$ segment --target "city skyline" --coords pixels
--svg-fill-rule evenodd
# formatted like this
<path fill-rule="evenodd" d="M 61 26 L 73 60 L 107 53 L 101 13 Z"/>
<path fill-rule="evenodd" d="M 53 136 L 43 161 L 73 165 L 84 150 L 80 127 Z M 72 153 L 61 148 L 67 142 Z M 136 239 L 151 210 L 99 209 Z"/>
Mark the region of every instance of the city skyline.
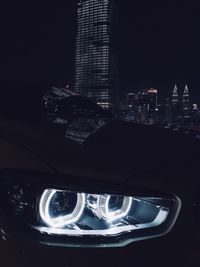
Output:
<path fill-rule="evenodd" d="M 177 105 L 175 104 L 182 102 L 186 104 L 187 104 L 188 100 L 191 103 L 195 104 L 200 105 L 200 102 L 193 102 L 193 100 L 191 97 L 192 90 L 188 87 L 188 84 L 185 84 L 183 88 L 181 88 L 175 84 L 174 83 L 174 87 L 169 90 L 168 93 L 167 97 L 163 98 L 163 97 L 159 99 L 159 92 L 160 92 L 159 88 L 148 87 L 132 90 L 126 92 L 125 95 L 133 95 L 144 92 L 148 91 L 149 92 L 157 95 L 157 104 L 159 104 L 163 103 L 167 100 L 169 100 L 173 105 Z"/>
<path fill-rule="evenodd" d="M 159 90 L 156 88 L 146 88 L 132 92 L 127 93 L 122 100 L 121 105 L 120 115 L 123 120 L 128 121 L 139 123 L 153 124 L 158 123 L 161 125 L 168 127 L 174 126 L 175 127 L 185 127 L 189 129 L 199 127 L 200 117 L 200 107 L 199 103 L 195 103 L 191 101 L 190 95 L 190 91 L 187 84 L 185 84 L 184 88 L 181 92 L 175 83 L 173 90 L 169 96 L 164 99 L 160 99 L 159 94 Z"/>
<path fill-rule="evenodd" d="M 197 5 L 184 2 L 180 6 L 177 1 L 167 1 L 167 3 L 143 1 L 138 2 L 127 0 L 124 5 L 124 1 L 119 1 L 119 14 L 120 18 L 119 27 L 119 59 L 121 87 L 123 92 L 130 88 L 153 87 L 160 88 L 160 94 L 167 95 L 169 90 L 175 82 L 181 86 L 187 83 L 192 90 L 193 99 L 200 99 L 200 82 L 199 78 L 200 66 L 200 56 L 198 32 L 200 21 Z M 0 53 L 1 59 L 0 63 L 1 79 L 13 81 L 39 82 L 40 83 L 44 82 L 57 85 L 72 84 L 74 75 L 73 67 L 75 46 L 76 12 L 76 1 L 72 0 L 66 1 L 58 1 L 56 4 L 47 6 L 44 4 L 29 6 L 26 4 L 16 3 L 11 8 L 9 4 L 3 3 L 2 25 L 4 25 Z"/>
<path fill-rule="evenodd" d="M 181 86 L 179 84 L 175 83 L 174 82 L 173 86 L 169 87 L 168 90 L 165 91 L 165 95 L 162 94 L 162 88 L 154 87 L 150 85 L 151 86 L 135 88 L 126 89 L 124 94 L 131 93 L 136 93 L 139 91 L 141 91 L 147 89 L 153 89 L 157 90 L 158 96 L 159 94 L 162 100 L 163 101 L 168 98 L 171 98 L 173 102 L 173 95 L 179 99 L 181 99 L 184 93 L 186 86 L 189 91 L 189 95 L 191 102 L 193 102 L 199 104 L 200 104 L 200 98 L 198 99 L 194 99 L 193 94 L 193 89 L 186 83 L 182 83 Z"/>

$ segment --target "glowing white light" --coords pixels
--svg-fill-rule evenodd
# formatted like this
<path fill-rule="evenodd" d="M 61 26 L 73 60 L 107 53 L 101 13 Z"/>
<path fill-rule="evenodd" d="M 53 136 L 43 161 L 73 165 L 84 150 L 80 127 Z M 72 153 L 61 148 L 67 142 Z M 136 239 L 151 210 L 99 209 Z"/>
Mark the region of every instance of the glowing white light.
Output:
<path fill-rule="evenodd" d="M 127 216 L 131 208 L 132 204 L 132 197 L 123 197 L 123 202 L 121 208 L 113 211 L 110 211 L 109 206 L 109 204 L 111 197 L 110 195 L 103 195 L 105 196 L 100 196 L 99 199 L 98 203 L 99 205 L 99 211 L 96 212 L 98 213 L 97 216 L 98 216 L 108 221 L 108 222 L 112 222 L 113 221 Z"/>
<path fill-rule="evenodd" d="M 51 201 L 54 196 L 57 192 L 63 192 L 56 190 L 52 189 L 48 189 L 43 192 L 43 193 L 40 200 L 39 207 L 39 212 L 42 219 L 48 226 L 55 228 L 61 228 L 67 225 L 77 222 L 81 216 L 83 212 L 85 205 L 85 194 L 83 193 L 77 193 L 77 202 L 75 207 L 73 211 L 69 214 L 63 216 L 59 216 L 54 218 L 52 218 L 49 211 L 50 209 Z"/>
<path fill-rule="evenodd" d="M 164 209 L 160 209 L 156 217 L 153 221 L 147 223 L 131 225 L 118 226 L 114 226 L 108 229 L 91 230 L 73 229 L 62 229 L 47 227 L 34 227 L 37 229 L 41 232 L 47 233 L 50 234 L 64 235 L 75 236 L 112 236 L 118 235 L 124 233 L 130 232 L 136 230 L 149 228 L 153 228 L 158 226 L 165 222 L 166 219 L 169 213 L 170 212 Z"/>
<path fill-rule="evenodd" d="M 42 194 L 39 204 L 39 212 L 40 216 L 43 221 L 43 224 L 38 224 L 33 227 L 42 233 L 65 236 L 77 237 L 86 236 L 113 237 L 129 233 L 148 228 L 155 228 L 160 225 L 164 224 L 170 212 L 169 205 L 162 206 L 161 198 L 152 198 L 154 201 L 149 198 L 124 196 L 122 195 L 97 194 L 85 193 L 80 193 L 64 190 L 46 189 Z M 156 236 L 167 232 L 161 232 L 157 234 L 151 236 Z M 142 238 L 149 238 L 149 236 L 141 235 Z"/>

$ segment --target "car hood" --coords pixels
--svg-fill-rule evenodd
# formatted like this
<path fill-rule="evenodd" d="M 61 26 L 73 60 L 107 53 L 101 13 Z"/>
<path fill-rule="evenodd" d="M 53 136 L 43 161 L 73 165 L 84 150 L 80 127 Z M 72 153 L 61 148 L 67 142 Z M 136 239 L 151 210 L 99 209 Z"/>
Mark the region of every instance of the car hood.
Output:
<path fill-rule="evenodd" d="M 174 167 L 182 164 L 190 159 L 199 157 L 199 141 L 190 138 L 184 135 L 167 131 L 163 129 L 157 129 L 151 126 L 142 125 L 118 121 L 113 119 L 105 120 L 101 127 L 92 128 L 90 133 L 85 136 L 84 142 L 80 140 L 80 136 L 83 136 L 83 121 L 79 128 L 76 123 L 76 131 L 71 130 L 71 137 L 69 134 L 69 129 L 62 125 L 55 125 L 46 123 L 29 123 L 2 119 L 0 122 L 0 134 L 12 142 L 14 142 L 26 148 L 51 167 L 56 172 L 69 175 L 75 175 L 116 182 L 123 182 L 140 173 L 152 171 L 158 168 L 167 167 Z"/>

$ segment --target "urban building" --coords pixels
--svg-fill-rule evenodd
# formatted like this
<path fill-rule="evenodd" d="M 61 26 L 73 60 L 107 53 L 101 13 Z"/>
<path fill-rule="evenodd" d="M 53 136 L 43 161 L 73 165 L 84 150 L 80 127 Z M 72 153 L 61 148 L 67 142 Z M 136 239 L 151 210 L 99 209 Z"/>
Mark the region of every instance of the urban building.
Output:
<path fill-rule="evenodd" d="M 172 103 L 174 106 L 178 104 L 179 102 L 179 98 L 177 85 L 175 84 L 173 91 L 172 98 Z"/>
<path fill-rule="evenodd" d="M 200 131 L 200 111 L 199 104 L 192 104 L 190 98 L 189 89 L 187 85 L 185 85 L 182 95 L 179 91 L 179 88 L 175 84 L 171 97 L 163 98 L 158 97 L 158 89 L 151 88 L 143 89 L 133 92 L 126 93 L 124 99 L 120 116 L 120 118 L 129 121 L 138 123 L 153 124 L 157 124 L 162 125 L 167 128 L 182 129 L 191 129 Z"/>
<path fill-rule="evenodd" d="M 155 123 L 157 121 L 158 117 L 158 90 L 153 88 L 149 88 L 149 89 L 144 90 L 145 94 L 145 96 L 144 100 L 147 107 L 147 119 L 149 123 Z"/>
<path fill-rule="evenodd" d="M 78 0 L 77 13 L 78 18 L 77 25 L 75 60 L 75 91 L 92 99 L 102 107 L 106 109 L 115 107 L 119 98 L 118 93 L 119 87 L 117 71 L 118 71 L 117 65 L 116 46 L 115 32 L 117 12 L 116 4 L 115 0 Z"/>
<path fill-rule="evenodd" d="M 127 110 L 131 110 L 136 106 L 138 105 L 138 93 L 131 92 L 127 92 L 129 93 L 126 93 L 125 98 L 125 109 Z"/>
<path fill-rule="evenodd" d="M 178 88 L 176 84 L 175 85 L 173 91 L 172 97 L 171 100 L 171 121 L 175 123 L 181 120 L 182 116 L 182 109 L 181 102 L 179 97 Z"/>
<path fill-rule="evenodd" d="M 149 88 L 145 89 L 142 89 L 139 91 L 135 93 L 134 92 L 130 92 L 126 94 L 125 103 L 126 111 L 126 120 L 131 121 L 133 121 L 141 123 L 154 123 L 157 121 L 158 117 L 158 90 L 153 88 Z"/>
<path fill-rule="evenodd" d="M 183 112 L 183 116 L 184 118 L 188 118 L 190 117 L 191 109 L 190 101 L 189 96 L 189 90 L 187 85 L 186 84 L 184 90 L 183 94 L 182 103 Z"/>

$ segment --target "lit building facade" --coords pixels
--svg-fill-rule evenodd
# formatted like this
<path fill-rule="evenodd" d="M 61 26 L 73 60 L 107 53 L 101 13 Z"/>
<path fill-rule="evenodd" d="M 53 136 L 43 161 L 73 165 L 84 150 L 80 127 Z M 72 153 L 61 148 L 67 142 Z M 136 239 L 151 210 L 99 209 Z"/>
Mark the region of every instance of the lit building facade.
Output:
<path fill-rule="evenodd" d="M 131 121 L 133 121 L 141 123 L 153 123 L 157 122 L 158 118 L 158 90 L 153 88 L 146 88 L 148 89 L 143 89 L 137 92 L 138 93 L 130 92 L 126 94 L 125 105 L 127 113 L 126 116 L 126 120 Z"/>
<path fill-rule="evenodd" d="M 186 84 L 184 89 L 182 102 L 183 108 L 183 116 L 187 118 L 188 117 L 190 117 L 191 106 L 190 103 L 189 94 L 189 90 L 187 85 Z"/>
<path fill-rule="evenodd" d="M 179 97 L 178 88 L 176 84 L 175 85 L 173 91 L 171 102 L 172 106 L 171 104 L 171 115 L 172 113 L 171 119 L 175 124 L 176 122 L 181 120 L 181 103 Z"/>
<path fill-rule="evenodd" d="M 78 15 L 76 41 L 75 70 L 75 91 L 92 99 L 105 109 L 110 108 L 116 104 L 118 92 L 116 53 L 115 43 L 114 41 L 115 29 L 114 25 L 116 12 L 115 1 L 113 0 L 78 0 L 78 5 L 77 9 Z"/>
<path fill-rule="evenodd" d="M 175 84 L 172 97 L 172 103 L 173 105 L 177 105 L 179 102 L 179 98 L 177 85 Z"/>

